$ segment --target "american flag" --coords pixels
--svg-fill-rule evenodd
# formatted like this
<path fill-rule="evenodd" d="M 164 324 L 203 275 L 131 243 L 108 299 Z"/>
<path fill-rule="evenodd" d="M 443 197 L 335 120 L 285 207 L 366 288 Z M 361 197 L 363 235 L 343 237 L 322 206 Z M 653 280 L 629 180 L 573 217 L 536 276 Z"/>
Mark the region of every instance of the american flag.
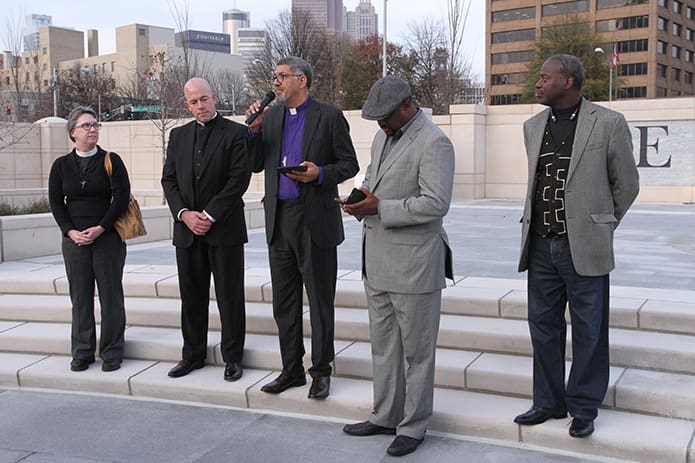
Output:
<path fill-rule="evenodd" d="M 614 68 L 618 65 L 620 61 L 617 49 L 617 44 L 614 43 L 613 51 L 611 59 L 611 67 Z"/>

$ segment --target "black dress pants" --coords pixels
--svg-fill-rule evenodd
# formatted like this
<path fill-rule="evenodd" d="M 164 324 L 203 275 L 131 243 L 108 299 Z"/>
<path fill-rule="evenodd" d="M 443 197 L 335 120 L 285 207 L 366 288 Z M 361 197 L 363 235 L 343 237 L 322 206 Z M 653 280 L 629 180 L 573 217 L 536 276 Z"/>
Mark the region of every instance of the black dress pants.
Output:
<path fill-rule="evenodd" d="M 179 286 L 181 297 L 181 320 L 183 340 L 182 358 L 191 361 L 206 360 L 211 273 L 214 279 L 216 299 L 219 311 L 222 329 L 221 338 L 221 351 L 224 362 L 242 362 L 245 337 L 244 263 L 243 245 L 216 247 L 210 246 L 203 237 L 195 236 L 193 245 L 188 248 L 176 247 Z"/>
<path fill-rule="evenodd" d="M 310 308 L 310 318 L 312 333 L 312 367 L 308 370 L 312 377 L 329 376 L 332 371 L 331 363 L 334 358 L 334 305 L 337 270 L 337 251 L 335 246 L 328 248 L 321 248 L 315 245 L 305 221 L 304 207 L 300 200 L 278 201 L 276 223 L 272 242 L 269 246 L 269 258 L 272 282 L 273 314 L 278 327 L 281 353 L 284 373 L 292 377 L 304 376 L 304 371 L 302 359 L 305 352 L 303 340 L 303 284 L 306 289 Z"/>

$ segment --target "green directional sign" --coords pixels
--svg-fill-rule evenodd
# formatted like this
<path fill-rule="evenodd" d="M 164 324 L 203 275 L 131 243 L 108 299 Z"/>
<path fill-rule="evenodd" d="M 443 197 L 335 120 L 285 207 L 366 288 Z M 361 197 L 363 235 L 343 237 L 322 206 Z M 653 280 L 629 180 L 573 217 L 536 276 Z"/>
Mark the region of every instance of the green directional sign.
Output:
<path fill-rule="evenodd" d="M 132 106 L 131 112 L 157 112 L 161 110 L 161 106 L 159 105 L 142 105 L 140 106 Z"/>

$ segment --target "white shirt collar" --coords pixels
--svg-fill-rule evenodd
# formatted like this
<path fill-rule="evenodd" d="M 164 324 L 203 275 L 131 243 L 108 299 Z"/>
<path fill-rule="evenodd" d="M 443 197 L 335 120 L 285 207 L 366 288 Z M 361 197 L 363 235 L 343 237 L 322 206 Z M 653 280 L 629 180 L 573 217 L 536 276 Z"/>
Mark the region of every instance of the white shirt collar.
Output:
<path fill-rule="evenodd" d="M 94 156 L 98 151 L 98 148 L 95 146 L 93 149 L 87 152 L 82 152 L 76 149 L 75 150 L 76 154 L 80 157 L 84 157 L 83 158 Z"/>

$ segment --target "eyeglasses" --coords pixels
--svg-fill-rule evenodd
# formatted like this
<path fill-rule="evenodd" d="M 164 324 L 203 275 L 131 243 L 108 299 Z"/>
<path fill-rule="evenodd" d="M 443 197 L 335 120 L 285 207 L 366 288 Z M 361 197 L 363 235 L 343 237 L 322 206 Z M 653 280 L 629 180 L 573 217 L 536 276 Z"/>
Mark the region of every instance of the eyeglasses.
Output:
<path fill-rule="evenodd" d="M 278 74 L 273 74 L 272 77 L 271 81 L 274 82 L 277 80 L 280 84 L 282 84 L 286 78 L 291 76 L 294 77 L 298 77 L 304 75 L 300 73 L 298 74 L 290 74 L 280 73 Z"/>
<path fill-rule="evenodd" d="M 93 122 L 95 123 L 83 123 L 79 125 L 75 126 L 82 129 L 88 132 L 92 129 L 94 129 L 99 130 L 102 126 L 102 124 L 98 122 Z"/>

